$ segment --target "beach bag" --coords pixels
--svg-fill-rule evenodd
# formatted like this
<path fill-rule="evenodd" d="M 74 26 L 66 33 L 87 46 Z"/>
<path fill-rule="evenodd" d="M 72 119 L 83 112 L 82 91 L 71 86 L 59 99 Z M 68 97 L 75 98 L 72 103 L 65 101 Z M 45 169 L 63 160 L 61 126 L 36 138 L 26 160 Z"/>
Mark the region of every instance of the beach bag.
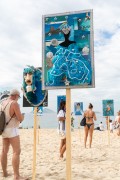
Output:
<path fill-rule="evenodd" d="M 59 117 L 58 120 L 60 121 L 64 121 L 65 119 L 65 117 Z"/>
<path fill-rule="evenodd" d="M 85 126 L 86 124 L 86 117 L 83 117 L 83 118 L 80 123 L 81 126 Z"/>

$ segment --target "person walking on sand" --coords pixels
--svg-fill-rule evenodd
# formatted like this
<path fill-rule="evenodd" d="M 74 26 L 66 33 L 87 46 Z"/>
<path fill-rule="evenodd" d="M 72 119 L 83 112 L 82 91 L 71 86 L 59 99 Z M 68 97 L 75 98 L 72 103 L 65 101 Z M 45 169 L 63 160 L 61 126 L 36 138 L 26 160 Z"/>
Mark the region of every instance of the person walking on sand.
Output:
<path fill-rule="evenodd" d="M 59 123 L 59 132 L 61 141 L 60 144 L 60 159 L 63 159 L 64 152 L 66 151 L 66 139 L 65 126 L 65 122 L 66 116 L 65 118 L 66 106 L 66 102 L 65 101 L 61 101 L 60 104 L 60 105 L 57 116 Z"/>
<path fill-rule="evenodd" d="M 14 175 L 14 180 L 27 180 L 27 178 L 21 177 L 19 173 L 20 155 L 20 150 L 21 152 L 20 146 L 19 129 L 18 130 L 20 122 L 22 122 L 24 118 L 24 115 L 21 113 L 19 105 L 17 102 L 20 97 L 20 93 L 17 89 L 13 89 L 12 91 L 11 89 L 10 95 L 7 99 L 3 100 L 1 104 L 1 107 L 5 108 L 4 113 L 5 111 L 6 121 L 7 122 L 9 122 L 7 126 L 5 128 L 2 134 L 2 146 L 1 160 L 1 164 L 3 172 L 3 177 L 5 177 L 10 176 L 10 175 L 7 170 L 7 156 L 9 149 L 9 147 L 11 144 L 13 151 L 12 163 Z"/>
<path fill-rule="evenodd" d="M 94 120 L 97 120 L 95 112 L 91 109 L 93 109 L 93 105 L 90 103 L 87 110 L 84 112 L 84 117 L 86 117 L 86 125 L 84 127 L 84 135 L 85 133 L 84 140 L 84 145 L 86 149 L 86 144 L 88 135 L 89 133 L 89 148 L 91 148 L 92 140 L 93 133 L 94 127 Z"/>

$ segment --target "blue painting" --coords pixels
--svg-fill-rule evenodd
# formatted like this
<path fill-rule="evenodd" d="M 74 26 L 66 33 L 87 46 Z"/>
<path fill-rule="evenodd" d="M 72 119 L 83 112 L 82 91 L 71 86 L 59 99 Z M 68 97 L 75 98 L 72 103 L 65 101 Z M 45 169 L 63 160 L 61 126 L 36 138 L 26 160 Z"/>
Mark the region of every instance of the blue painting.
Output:
<path fill-rule="evenodd" d="M 61 101 L 66 101 L 66 96 L 64 95 L 60 96 L 57 96 L 57 112 L 58 112 L 60 105 Z"/>
<path fill-rule="evenodd" d="M 68 88 L 77 88 L 90 87 L 94 87 L 94 70 L 93 51 L 94 53 L 93 46 L 93 18 L 92 20 L 93 14 L 92 10 L 87 11 L 75 12 L 68 13 L 49 15 L 43 16 L 43 86 L 45 89 Z"/>
<path fill-rule="evenodd" d="M 103 107 L 103 116 L 114 116 L 114 101 L 112 100 L 104 100 L 102 101 Z"/>
<path fill-rule="evenodd" d="M 75 102 L 74 105 L 74 114 L 77 115 L 82 115 L 83 113 L 83 102 Z"/>
<path fill-rule="evenodd" d="M 25 98 L 31 106 L 36 107 L 40 106 L 41 105 L 42 105 L 45 100 L 47 95 L 47 91 L 46 90 L 42 90 L 42 72 L 41 68 L 36 68 L 32 66 L 26 66 L 28 67 L 24 68 L 23 73 L 23 94 Z"/>
<path fill-rule="evenodd" d="M 25 95 L 23 95 L 23 107 L 33 107 L 33 106 L 29 101 L 28 103 L 27 96 Z M 47 107 L 48 105 L 48 92 L 47 95 L 45 97 L 43 102 L 39 104 L 41 105 L 38 107 Z M 26 97 L 25 98 L 25 96 L 26 96 Z"/>

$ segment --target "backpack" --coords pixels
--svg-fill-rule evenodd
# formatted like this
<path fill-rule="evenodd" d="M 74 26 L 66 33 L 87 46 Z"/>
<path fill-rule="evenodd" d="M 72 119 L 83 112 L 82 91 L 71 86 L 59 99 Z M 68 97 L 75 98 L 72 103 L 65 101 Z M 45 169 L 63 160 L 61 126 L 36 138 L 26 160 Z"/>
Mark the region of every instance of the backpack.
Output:
<path fill-rule="evenodd" d="M 5 128 L 6 122 L 5 118 L 5 114 L 4 110 L 1 110 L 0 113 L 0 136 L 2 134 Z"/>
<path fill-rule="evenodd" d="M 5 128 L 8 124 L 12 118 L 13 117 L 13 115 L 7 123 L 6 124 L 5 112 L 4 111 L 7 106 L 9 103 L 5 106 L 4 110 L 1 105 L 0 116 L 0 134 L 1 136 Z"/>

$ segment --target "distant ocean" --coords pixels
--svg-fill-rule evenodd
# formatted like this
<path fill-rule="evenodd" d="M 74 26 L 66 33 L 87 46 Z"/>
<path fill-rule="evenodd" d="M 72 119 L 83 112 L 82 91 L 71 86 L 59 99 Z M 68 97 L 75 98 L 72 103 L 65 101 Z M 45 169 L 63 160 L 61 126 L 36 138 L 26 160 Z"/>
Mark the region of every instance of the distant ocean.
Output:
<path fill-rule="evenodd" d="M 51 110 L 47 109 L 46 108 L 42 115 L 38 114 L 37 115 L 38 126 L 40 126 L 40 128 L 51 129 L 57 129 L 58 126 L 57 113 Z M 32 128 L 34 124 L 33 116 L 33 112 L 29 112 L 31 113 L 26 113 L 25 116 L 24 120 L 20 126 L 22 126 L 22 128 Z M 106 123 L 105 125 L 106 120 L 105 117 L 102 116 L 102 113 L 100 113 L 96 112 L 97 120 L 96 122 L 95 120 L 95 127 L 97 127 L 102 120 L 102 122 L 103 124 L 106 129 Z M 82 116 L 73 116 L 74 118 L 74 128 L 78 128 L 80 120 L 82 119 Z M 114 119 L 113 115 L 110 119 L 114 120 Z"/>

